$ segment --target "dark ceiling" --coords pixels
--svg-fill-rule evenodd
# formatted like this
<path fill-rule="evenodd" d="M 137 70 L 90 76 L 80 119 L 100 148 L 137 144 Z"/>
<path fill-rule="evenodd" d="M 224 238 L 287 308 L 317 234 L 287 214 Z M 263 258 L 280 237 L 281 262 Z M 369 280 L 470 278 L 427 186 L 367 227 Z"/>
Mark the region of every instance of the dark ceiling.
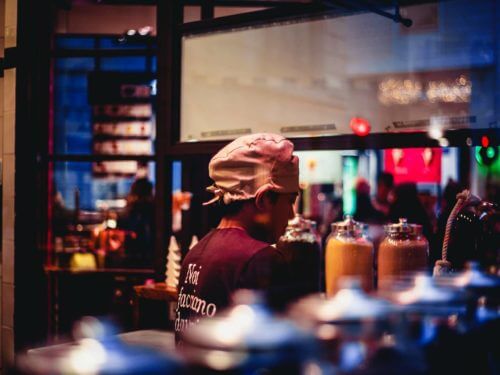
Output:
<path fill-rule="evenodd" d="M 302 4 L 321 3 L 323 0 L 174 0 L 177 1 L 181 1 L 187 4 L 226 6 L 274 6 L 296 4 Z M 120 5 L 156 5 L 158 1 L 171 1 L 169 0 L 53 0 L 58 4 L 66 6 L 71 6 L 71 4 L 97 4 Z M 364 4 L 369 4 L 373 6 L 393 6 L 396 2 L 393 0 L 353 0 L 351 1 L 342 1 L 343 3 L 350 2 L 357 5 Z M 423 3 L 435 2 L 437 1 L 414 0 L 400 0 L 397 2 L 400 6 L 420 4 Z M 334 0 L 329 0 L 332 2 L 337 2 Z"/>

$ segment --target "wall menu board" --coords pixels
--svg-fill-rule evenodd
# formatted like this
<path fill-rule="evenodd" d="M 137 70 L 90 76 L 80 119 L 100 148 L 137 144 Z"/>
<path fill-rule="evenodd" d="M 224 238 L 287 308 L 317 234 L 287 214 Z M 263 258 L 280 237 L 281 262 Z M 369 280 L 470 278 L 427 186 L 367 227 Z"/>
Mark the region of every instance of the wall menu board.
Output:
<path fill-rule="evenodd" d="M 110 72 L 102 73 L 91 73 L 88 77 L 88 88 L 89 102 L 93 107 L 92 124 L 92 149 L 95 154 L 106 155 L 151 155 L 153 151 L 154 130 L 153 87 L 154 75 L 144 73 L 118 73 Z M 105 162 L 93 163 L 93 174 L 100 177 L 119 176 L 134 176 L 140 167 L 138 162 L 128 162 L 121 168 L 116 169 L 116 162 Z"/>

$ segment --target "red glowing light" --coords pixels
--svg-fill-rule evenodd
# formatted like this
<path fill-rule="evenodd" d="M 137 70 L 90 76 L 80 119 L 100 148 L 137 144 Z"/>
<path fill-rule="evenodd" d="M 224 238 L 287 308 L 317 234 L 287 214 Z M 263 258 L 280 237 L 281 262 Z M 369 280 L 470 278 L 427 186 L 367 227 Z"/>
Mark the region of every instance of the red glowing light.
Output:
<path fill-rule="evenodd" d="M 481 139 L 481 143 L 482 147 L 489 147 L 489 138 L 486 136 L 482 136 Z"/>
<path fill-rule="evenodd" d="M 371 129 L 371 126 L 368 120 L 365 119 L 360 117 L 353 117 L 350 122 L 350 126 L 355 135 L 361 136 L 365 136 L 368 135 Z"/>

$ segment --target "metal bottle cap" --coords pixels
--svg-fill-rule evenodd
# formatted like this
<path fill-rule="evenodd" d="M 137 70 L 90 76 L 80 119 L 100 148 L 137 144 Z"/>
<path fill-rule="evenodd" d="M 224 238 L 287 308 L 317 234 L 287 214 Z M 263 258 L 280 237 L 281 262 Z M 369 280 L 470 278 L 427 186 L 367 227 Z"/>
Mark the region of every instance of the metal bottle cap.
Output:
<path fill-rule="evenodd" d="M 387 234 L 391 235 L 392 234 L 414 234 L 419 231 L 421 231 L 421 225 L 413 224 L 409 224 L 406 218 L 400 218 L 398 223 L 390 224 L 385 225 L 384 228 Z"/>
<path fill-rule="evenodd" d="M 316 241 L 315 233 L 316 227 L 316 222 L 309 220 L 303 218 L 301 214 L 296 214 L 295 217 L 288 222 L 288 225 L 284 234 L 280 239 L 280 241 L 287 242 L 307 242 L 312 243 Z"/>
<path fill-rule="evenodd" d="M 355 221 L 350 215 L 346 215 L 344 221 L 333 223 L 331 225 L 332 233 L 349 234 L 355 236 L 361 236 L 368 226 L 363 223 Z"/>
<path fill-rule="evenodd" d="M 384 228 L 386 235 L 391 237 L 395 236 L 399 236 L 408 237 L 406 236 L 417 237 L 422 236 L 423 230 L 422 232 L 423 227 L 419 224 L 412 224 L 408 223 L 406 218 L 400 218 L 398 223 L 390 224 L 385 225 Z"/>
<path fill-rule="evenodd" d="M 394 293 L 394 299 L 396 303 L 406 307 L 409 311 L 427 314 L 436 315 L 458 313 L 465 312 L 465 307 L 463 304 L 463 296 L 452 289 L 438 286 L 433 278 L 426 274 L 418 274 L 414 279 L 414 285 L 408 289 L 403 291 Z"/>
<path fill-rule="evenodd" d="M 296 214 L 294 218 L 288 221 L 287 230 L 296 230 L 307 231 L 311 231 L 316 224 L 314 221 L 305 219 L 301 214 Z"/>

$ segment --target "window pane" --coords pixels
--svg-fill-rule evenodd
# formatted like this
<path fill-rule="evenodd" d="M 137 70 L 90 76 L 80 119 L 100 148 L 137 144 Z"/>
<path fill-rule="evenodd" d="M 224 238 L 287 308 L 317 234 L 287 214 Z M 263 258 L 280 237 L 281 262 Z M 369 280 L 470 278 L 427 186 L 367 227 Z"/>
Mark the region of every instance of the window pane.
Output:
<path fill-rule="evenodd" d="M 155 94 L 154 75 L 150 69 L 153 65 L 151 59 L 144 57 L 120 57 L 116 58 L 102 58 L 101 66 L 105 73 L 97 73 L 95 58 L 56 58 L 55 63 L 54 88 L 54 153 L 59 154 L 89 154 L 94 153 L 120 155 L 151 155 L 154 151 L 155 124 L 152 98 Z"/>
<path fill-rule="evenodd" d="M 55 39 L 55 47 L 59 49 L 91 49 L 95 48 L 95 42 L 94 38 L 74 37 L 69 37 L 57 36 Z"/>
<path fill-rule="evenodd" d="M 85 57 L 70 57 L 68 58 L 57 58 L 55 66 L 57 71 L 69 72 L 74 71 L 92 71 L 95 67 L 95 62 L 93 58 Z"/>
<path fill-rule="evenodd" d="M 391 198 L 386 179 L 383 187 L 378 179 L 383 171 L 395 186 L 402 184 L 415 184 L 422 199 L 427 196 L 432 198 L 432 205 L 428 207 L 428 213 L 435 218 L 438 213 L 439 199 L 441 193 L 451 181 L 459 181 L 459 165 L 461 160 L 458 148 L 405 148 L 403 149 L 369 150 L 360 151 L 356 150 L 336 151 L 332 150 L 310 151 L 296 151 L 299 158 L 300 183 L 304 190 L 301 195 L 301 210 L 306 216 L 315 218 L 320 224 L 322 235 L 326 236 L 330 230 L 329 225 L 332 221 L 341 220 L 343 214 L 353 214 L 362 220 L 371 223 L 377 220 L 387 220 L 389 217 L 381 217 L 379 211 L 387 216 Z M 356 200 L 356 195 L 369 196 L 376 211 L 370 209 L 371 205 L 365 200 L 362 206 Z M 333 202 L 338 205 L 334 214 L 329 211 Z M 478 179 L 477 173 L 471 171 L 470 179 Z M 382 192 L 378 190 L 385 187 Z M 406 212 L 407 216 L 412 212 Z"/>
<path fill-rule="evenodd" d="M 147 62 L 147 58 L 139 56 L 140 57 L 120 57 L 102 58 L 101 63 L 101 70 L 124 71 L 131 71 L 136 72 L 141 71 L 145 71 L 148 69 Z"/>
<path fill-rule="evenodd" d="M 54 86 L 54 151 L 59 154 L 63 153 L 72 154 L 90 153 L 91 148 L 91 107 L 88 102 L 87 91 L 87 76 L 88 72 L 93 70 L 94 60 L 87 58 L 83 59 L 77 58 L 56 59 L 56 64 L 57 68 L 55 73 Z"/>
<path fill-rule="evenodd" d="M 158 71 L 157 70 L 157 59 L 154 55 L 154 57 L 152 57 L 152 61 L 151 70 L 154 72 Z"/>
<path fill-rule="evenodd" d="M 146 49 L 150 47 L 154 42 L 152 38 L 144 37 L 129 38 L 125 39 L 127 37 L 111 37 L 107 38 L 100 38 L 99 45 L 100 49 Z"/>
<path fill-rule="evenodd" d="M 498 90 L 499 75 L 498 42 L 500 37 L 494 0 L 450 1 L 406 7 L 405 12 L 414 22 L 414 26 L 407 28 L 371 12 L 332 18 L 301 20 L 199 35 L 186 35 L 183 40 L 181 115 L 181 141 L 232 139 L 242 134 L 270 131 L 292 137 L 317 136 L 360 133 L 364 130 L 379 133 L 409 131 L 428 132 L 432 138 L 441 139 L 442 130 L 467 128 L 482 129 L 498 125 L 500 109 Z M 462 22 L 460 14 L 468 14 L 468 22 Z M 360 119 L 367 120 L 360 126 Z"/>
<path fill-rule="evenodd" d="M 183 21 L 184 23 L 193 22 L 201 20 L 201 7 L 199 6 L 185 6 L 183 10 Z"/>
<path fill-rule="evenodd" d="M 72 254 L 77 251 L 87 252 L 95 256 L 96 267 L 130 267 L 137 268 L 151 265 L 154 237 L 154 163 L 142 163 L 132 160 L 128 161 L 100 162 L 54 162 L 54 177 L 52 211 L 52 224 L 56 257 L 60 267 L 68 266 Z"/>

